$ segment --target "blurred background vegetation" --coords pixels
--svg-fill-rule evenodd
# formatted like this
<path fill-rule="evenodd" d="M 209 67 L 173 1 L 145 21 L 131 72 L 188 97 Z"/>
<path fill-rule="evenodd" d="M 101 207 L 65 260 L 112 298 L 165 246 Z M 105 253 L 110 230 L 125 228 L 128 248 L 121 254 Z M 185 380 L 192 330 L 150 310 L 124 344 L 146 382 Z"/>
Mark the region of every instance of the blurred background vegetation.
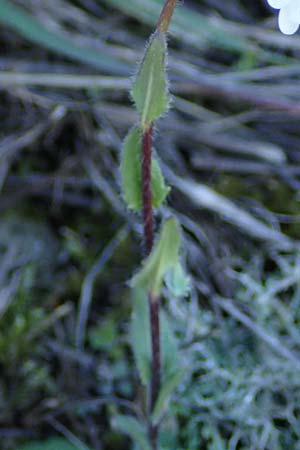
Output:
<path fill-rule="evenodd" d="M 136 120 L 128 94 L 130 78 L 161 10 L 162 0 L 0 0 L 0 214 L 0 450 L 132 449 L 132 443 L 110 424 L 117 413 L 141 415 L 143 398 L 127 335 L 132 304 L 126 284 L 140 260 L 141 232 L 138 218 L 127 213 L 119 194 L 119 160 L 121 140 Z M 193 288 L 188 299 L 165 298 L 163 303 L 174 329 L 185 374 L 173 396 L 163 427 L 165 449 L 204 450 L 273 450 L 300 449 L 300 333 L 299 196 L 300 174 L 299 128 L 300 106 L 300 36 L 286 37 L 277 32 L 276 17 L 263 0 L 251 2 L 244 0 L 187 0 L 179 6 L 171 29 L 169 61 L 173 109 L 158 125 L 156 148 L 172 191 L 162 215 L 174 212 L 182 223 L 185 243 L 184 257 Z"/>

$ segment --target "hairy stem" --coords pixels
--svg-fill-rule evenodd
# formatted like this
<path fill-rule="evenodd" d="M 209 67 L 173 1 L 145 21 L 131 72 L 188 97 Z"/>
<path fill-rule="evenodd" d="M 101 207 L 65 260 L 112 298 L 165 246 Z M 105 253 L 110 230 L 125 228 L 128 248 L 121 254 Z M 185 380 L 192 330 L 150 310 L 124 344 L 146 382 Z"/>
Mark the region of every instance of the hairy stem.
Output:
<path fill-rule="evenodd" d="M 161 363 L 160 340 L 160 322 L 159 318 L 160 302 L 160 298 L 154 296 L 150 294 L 149 297 L 150 319 L 151 325 L 151 332 L 152 354 L 152 376 L 151 381 L 150 404 L 150 411 L 153 412 L 159 393 L 160 388 L 161 370 Z M 150 440 L 153 450 L 157 450 L 158 432 L 158 425 L 153 425 L 150 420 L 149 427 L 149 436 Z"/>
<path fill-rule="evenodd" d="M 151 331 L 152 355 L 151 386 L 150 384 L 148 419 L 148 429 L 149 439 L 153 450 L 157 450 L 158 446 L 158 426 L 151 423 L 150 418 L 158 397 L 160 387 L 161 367 L 160 344 L 160 332 L 159 315 L 160 303 L 159 298 L 149 294 L 150 325 Z M 142 187 L 143 209 L 144 242 L 145 250 L 147 256 L 151 251 L 153 246 L 154 236 L 154 220 L 152 204 L 151 179 L 151 170 L 152 148 L 153 131 L 152 126 L 143 132 L 142 147 Z"/>

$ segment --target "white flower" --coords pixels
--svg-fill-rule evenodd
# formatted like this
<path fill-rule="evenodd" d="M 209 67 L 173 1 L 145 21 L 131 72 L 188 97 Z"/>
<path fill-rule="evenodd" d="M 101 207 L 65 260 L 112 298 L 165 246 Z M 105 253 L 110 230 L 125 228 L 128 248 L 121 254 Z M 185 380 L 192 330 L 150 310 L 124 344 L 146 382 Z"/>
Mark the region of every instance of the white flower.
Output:
<path fill-rule="evenodd" d="M 280 30 L 285 34 L 289 35 L 293 34 L 298 30 L 300 23 L 300 0 L 267 0 L 270 6 L 276 9 L 280 9 L 278 21 Z"/>

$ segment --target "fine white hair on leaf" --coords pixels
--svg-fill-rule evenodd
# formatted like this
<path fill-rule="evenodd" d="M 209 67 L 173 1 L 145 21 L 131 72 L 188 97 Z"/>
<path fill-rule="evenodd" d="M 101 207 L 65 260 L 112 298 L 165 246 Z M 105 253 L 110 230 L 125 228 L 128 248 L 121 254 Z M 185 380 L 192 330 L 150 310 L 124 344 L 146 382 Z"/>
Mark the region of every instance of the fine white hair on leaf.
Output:
<path fill-rule="evenodd" d="M 300 4 L 299 0 L 267 0 L 269 5 L 275 9 L 279 9 L 279 15 L 278 20 L 279 28 L 283 34 L 290 35 L 294 34 L 298 30 L 300 23 Z"/>

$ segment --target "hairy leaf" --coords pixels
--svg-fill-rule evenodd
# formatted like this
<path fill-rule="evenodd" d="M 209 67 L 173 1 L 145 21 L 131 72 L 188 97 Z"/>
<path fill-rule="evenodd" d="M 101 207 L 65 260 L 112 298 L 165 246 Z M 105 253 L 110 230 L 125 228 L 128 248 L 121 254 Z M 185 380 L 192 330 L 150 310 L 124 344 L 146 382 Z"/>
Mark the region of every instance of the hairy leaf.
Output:
<path fill-rule="evenodd" d="M 163 375 L 166 379 L 174 375 L 174 373 L 177 373 L 179 369 L 179 361 L 178 348 L 177 341 L 170 323 L 166 314 L 163 310 L 160 317 L 161 327 L 161 347 L 162 359 Z"/>
<path fill-rule="evenodd" d="M 130 329 L 130 338 L 136 364 L 142 383 L 146 386 L 150 382 L 151 376 L 151 337 L 149 311 L 148 297 L 145 291 L 138 289 L 133 289 L 133 308 Z M 161 326 L 161 348 L 163 373 L 166 379 L 178 372 L 179 364 L 178 349 L 176 339 L 165 312 L 161 312 L 160 316 Z"/>
<path fill-rule="evenodd" d="M 140 115 L 142 128 L 147 128 L 150 124 L 161 116 L 168 109 L 169 101 L 168 84 L 166 72 L 166 39 L 165 34 L 158 30 L 151 36 L 144 56 L 133 84 L 131 94 Z"/>
<path fill-rule="evenodd" d="M 138 127 L 134 127 L 129 133 L 125 139 L 123 145 L 121 165 L 122 187 L 122 191 L 124 199 L 129 209 L 136 211 L 140 211 L 142 208 L 142 182 L 141 163 L 142 141 L 142 130 Z M 158 163 L 156 159 L 152 157 L 151 178 L 152 200 L 152 204 L 154 208 L 158 208 L 167 196 L 169 189 L 166 185 Z"/>
<path fill-rule="evenodd" d="M 151 374 L 150 375 L 151 367 L 151 350 L 150 333 L 149 310 L 147 296 L 143 290 L 133 289 L 133 309 L 131 321 L 130 334 L 133 351 L 136 363 L 142 383 L 146 386 L 150 382 Z"/>
<path fill-rule="evenodd" d="M 161 234 L 152 251 L 146 260 L 144 261 L 142 269 L 135 275 L 131 281 L 131 286 L 143 289 L 151 292 L 155 295 L 159 295 L 165 275 L 172 266 L 178 262 L 180 246 L 181 241 L 179 225 L 175 217 L 167 219 L 162 228 Z"/>
<path fill-rule="evenodd" d="M 170 400 L 171 394 L 178 384 L 180 380 L 183 376 L 183 371 L 181 370 L 171 376 L 166 380 L 162 386 L 157 400 L 152 414 L 152 419 L 154 423 L 158 423 L 166 409 Z"/>

